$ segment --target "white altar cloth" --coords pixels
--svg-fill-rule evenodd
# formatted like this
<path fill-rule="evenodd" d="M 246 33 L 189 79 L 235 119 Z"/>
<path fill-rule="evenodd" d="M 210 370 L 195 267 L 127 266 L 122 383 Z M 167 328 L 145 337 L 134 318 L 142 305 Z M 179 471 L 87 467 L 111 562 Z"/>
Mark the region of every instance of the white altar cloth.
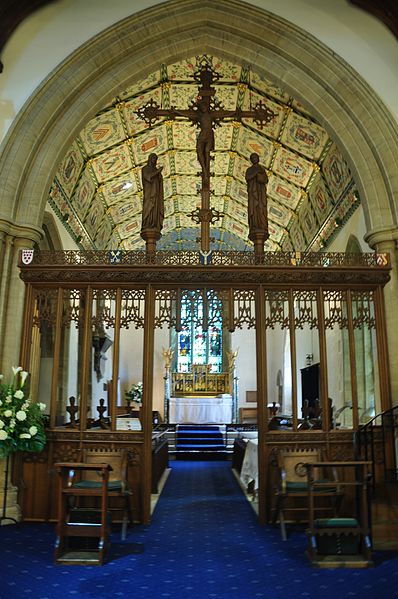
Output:
<path fill-rule="evenodd" d="M 224 424 L 232 422 L 232 395 L 225 395 L 217 397 L 171 397 L 169 403 L 169 423 L 175 423 L 200 424 L 209 423 Z"/>
<path fill-rule="evenodd" d="M 241 480 L 247 488 L 249 483 L 254 482 L 254 490 L 258 489 L 258 439 L 252 438 L 253 439 L 248 439 L 245 451 L 240 477 Z"/>

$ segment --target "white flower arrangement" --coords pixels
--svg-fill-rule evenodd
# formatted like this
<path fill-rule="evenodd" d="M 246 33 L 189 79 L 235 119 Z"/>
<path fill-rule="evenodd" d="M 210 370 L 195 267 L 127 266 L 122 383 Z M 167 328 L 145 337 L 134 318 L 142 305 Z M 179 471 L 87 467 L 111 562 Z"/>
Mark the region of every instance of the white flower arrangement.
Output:
<path fill-rule="evenodd" d="M 40 452 L 44 447 L 46 442 L 45 429 L 45 418 L 44 411 L 46 406 L 42 403 L 35 403 L 25 396 L 24 387 L 29 374 L 20 367 L 13 367 L 13 381 L 9 384 L 3 383 L 4 375 L 0 374 L 0 457 L 4 457 L 16 451 Z"/>
<path fill-rule="evenodd" d="M 132 385 L 131 389 L 129 391 L 125 392 L 126 399 L 128 403 L 133 402 L 140 404 L 142 403 L 143 385 L 141 381 L 137 383 Z"/>

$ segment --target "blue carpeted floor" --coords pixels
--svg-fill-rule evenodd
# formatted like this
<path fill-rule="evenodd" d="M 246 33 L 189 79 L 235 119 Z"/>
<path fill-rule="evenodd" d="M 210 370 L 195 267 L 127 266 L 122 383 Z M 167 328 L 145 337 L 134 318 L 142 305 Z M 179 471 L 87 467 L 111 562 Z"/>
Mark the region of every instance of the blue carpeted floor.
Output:
<path fill-rule="evenodd" d="M 244 497 L 231 471 L 230 462 L 179 462 L 171 462 L 172 470 L 154 514 L 151 526 L 134 526 L 125 542 L 121 542 L 119 532 L 113 533 L 108 562 L 103 566 L 62 566 L 53 564 L 54 526 L 43 524 L 21 524 L 0 527 L 0 599 L 32 598 L 37 599 L 76 598 L 183 599 L 289 599 L 313 597 L 346 599 L 398 597 L 398 554 L 375 554 L 376 567 L 365 570 L 342 569 L 332 570 L 319 570 L 312 568 L 305 556 L 306 539 L 303 532 L 293 532 L 286 543 L 281 541 L 278 529 L 259 526 L 252 508 Z"/>

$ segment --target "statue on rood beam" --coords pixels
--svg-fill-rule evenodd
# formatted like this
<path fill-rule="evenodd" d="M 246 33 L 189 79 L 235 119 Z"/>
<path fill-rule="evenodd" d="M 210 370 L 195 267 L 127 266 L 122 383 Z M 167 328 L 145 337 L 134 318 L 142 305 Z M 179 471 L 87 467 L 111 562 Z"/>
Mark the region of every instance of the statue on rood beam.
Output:
<path fill-rule="evenodd" d="M 164 214 L 164 203 L 163 180 L 162 172 L 163 167 L 156 167 L 158 157 L 155 153 L 151 153 L 148 158 L 147 164 L 143 167 L 141 172 L 143 191 L 142 231 L 148 230 L 152 230 L 160 233 L 163 226 Z"/>
<path fill-rule="evenodd" d="M 246 176 L 248 199 L 248 212 L 249 238 L 253 240 L 256 234 L 265 233 L 267 239 L 269 235 L 268 228 L 267 203 L 267 194 L 266 187 L 268 180 L 265 168 L 259 164 L 259 155 L 253 152 L 250 157 L 251 165 L 246 171 Z"/>

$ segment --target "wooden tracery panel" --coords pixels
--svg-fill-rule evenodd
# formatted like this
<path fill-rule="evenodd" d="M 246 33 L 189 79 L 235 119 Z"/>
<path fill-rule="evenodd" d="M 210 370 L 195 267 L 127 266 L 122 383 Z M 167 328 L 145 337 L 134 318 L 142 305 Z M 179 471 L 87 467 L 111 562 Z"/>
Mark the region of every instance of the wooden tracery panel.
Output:
<path fill-rule="evenodd" d="M 323 293 L 323 300 L 325 308 L 325 317 L 324 319 L 325 329 L 331 329 L 336 325 L 341 329 L 348 328 L 347 307 L 347 295 L 345 291 L 339 290 L 325 290 Z"/>
<path fill-rule="evenodd" d="M 245 324 L 248 329 L 255 328 L 256 324 L 255 311 L 255 290 L 249 289 L 250 290 L 242 289 L 237 289 L 233 291 L 234 311 L 234 324 L 235 328 L 242 329 Z"/>
<path fill-rule="evenodd" d="M 93 289 L 93 307 L 91 320 L 93 331 L 104 326 L 107 328 L 115 328 L 115 316 L 116 294 L 116 289 Z"/>
<path fill-rule="evenodd" d="M 141 289 L 136 290 L 124 289 L 122 291 L 120 328 L 128 328 L 133 324 L 137 329 L 145 327 L 144 326 L 145 291 Z"/>
<path fill-rule="evenodd" d="M 302 329 L 304 325 L 308 325 L 312 329 L 318 327 L 318 319 L 316 306 L 317 306 L 316 302 L 317 298 L 315 290 L 294 290 L 293 296 L 295 316 L 294 323 L 295 329 Z"/>
<path fill-rule="evenodd" d="M 289 311 L 288 306 L 289 296 L 288 291 L 282 290 L 283 291 L 275 290 L 265 290 L 265 297 L 266 304 L 265 309 L 265 325 L 267 329 L 274 329 L 276 325 L 283 329 L 288 328 L 290 323 L 289 318 Z"/>
<path fill-rule="evenodd" d="M 154 324 L 155 328 L 162 328 L 165 324 L 168 328 L 172 328 L 176 326 L 176 313 L 177 293 L 177 289 L 157 289 L 155 292 L 155 309 Z"/>
<path fill-rule="evenodd" d="M 41 327 L 45 323 L 49 326 L 55 326 L 57 307 L 58 289 L 39 289 L 35 288 L 33 291 L 34 310 L 33 317 L 33 326 Z"/>
<path fill-rule="evenodd" d="M 62 294 L 63 302 L 61 328 L 69 328 L 74 321 L 76 328 L 83 328 L 84 324 L 84 309 L 85 305 L 86 291 L 82 289 L 63 289 Z"/>
<path fill-rule="evenodd" d="M 373 290 L 355 290 L 351 292 L 351 296 L 353 319 L 353 325 L 354 329 L 359 328 L 363 328 L 374 329 L 376 326 L 376 322 L 374 312 L 374 294 Z"/>

